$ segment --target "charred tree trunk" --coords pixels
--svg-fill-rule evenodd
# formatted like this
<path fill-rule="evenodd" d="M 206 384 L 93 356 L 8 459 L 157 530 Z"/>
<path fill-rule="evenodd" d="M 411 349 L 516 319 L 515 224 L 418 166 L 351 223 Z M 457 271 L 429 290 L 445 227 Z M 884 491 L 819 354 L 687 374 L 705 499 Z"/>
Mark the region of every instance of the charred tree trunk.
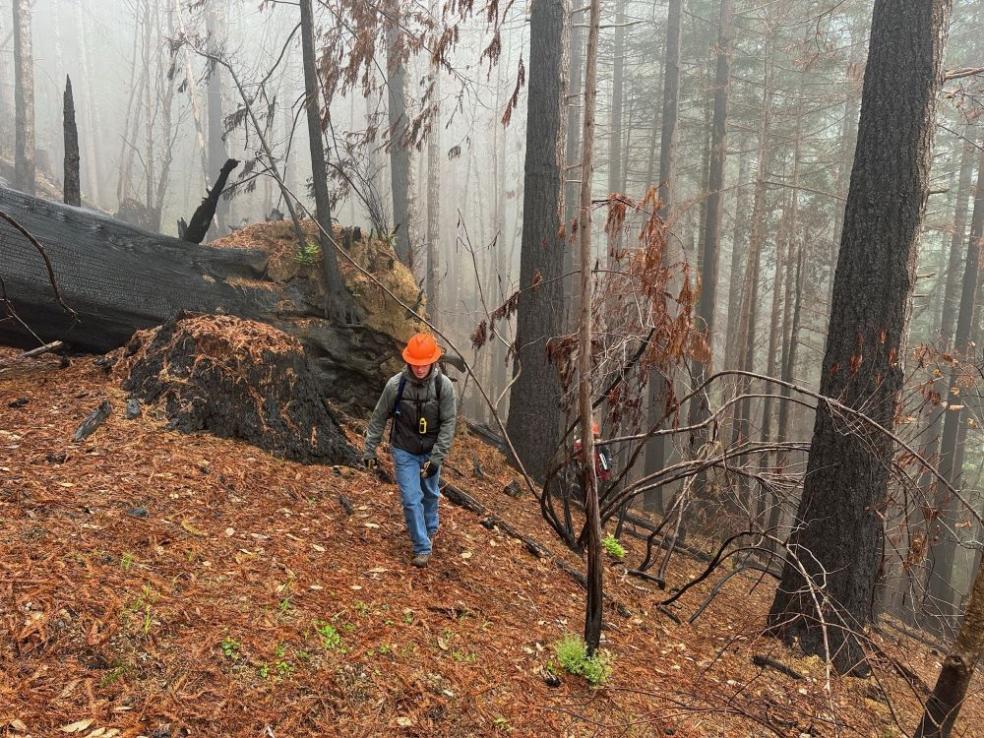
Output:
<path fill-rule="evenodd" d="M 74 100 L 70 77 L 66 77 L 63 107 L 64 163 L 64 174 L 63 197 L 66 204 L 76 206 L 81 206 L 80 182 L 80 160 L 78 131 L 76 123 Z"/>
<path fill-rule="evenodd" d="M 325 153 L 321 121 L 320 86 L 317 71 L 312 0 L 300 0 L 302 51 L 305 87 L 305 104 L 317 222 L 319 226 L 319 239 L 322 271 L 327 287 L 327 313 L 338 318 L 350 319 L 351 302 L 339 271 L 336 252 L 331 238 L 332 230 L 332 220 Z"/>
<path fill-rule="evenodd" d="M 582 444 L 581 471 L 582 487 L 585 497 L 585 521 L 587 549 L 587 597 L 584 635 L 588 656 L 594 655 L 600 644 L 603 604 L 603 572 L 600 515 L 597 481 L 594 460 L 595 456 L 592 411 L 592 374 L 593 364 L 591 298 L 592 289 L 591 208 L 591 183 L 594 134 L 598 41 L 600 21 L 600 0 L 591 0 L 586 60 L 581 170 L 582 174 L 579 215 L 581 308 L 579 322 L 578 371 L 578 398 Z"/>
<path fill-rule="evenodd" d="M 207 148 L 208 173 L 216 172 L 228 158 L 224 139 L 225 131 L 222 97 L 222 66 L 213 65 L 207 80 L 207 131 L 208 135 Z M 220 30 L 224 25 L 218 15 L 218 1 L 208 0 L 205 14 L 209 53 L 217 55 L 222 53 L 222 39 L 219 38 Z M 224 197 L 217 202 L 216 215 L 211 235 L 216 236 L 223 225 L 228 222 L 229 204 Z"/>
<path fill-rule="evenodd" d="M 958 716 L 976 667 L 984 651 L 984 567 L 980 567 L 977 572 L 967 609 L 964 615 L 958 635 L 945 660 L 932 694 L 927 702 L 925 712 L 915 734 L 915 738 L 948 738 Z"/>
<path fill-rule="evenodd" d="M 15 171 L 14 186 L 26 194 L 34 195 L 36 186 L 35 137 L 34 82 L 34 68 L 32 44 L 31 0 L 13 0 L 13 27 L 15 88 Z"/>
<path fill-rule="evenodd" d="M 547 342 L 561 333 L 563 326 L 563 291 L 560 278 L 563 269 L 564 239 L 561 228 L 563 200 L 565 84 L 567 61 L 567 46 L 564 26 L 569 8 L 568 0 L 539 0 L 532 5 L 530 21 L 530 50 L 527 135 L 525 161 L 522 247 L 520 261 L 520 295 L 517 315 L 514 370 L 515 381 L 510 392 L 510 410 L 507 429 L 526 469 L 535 478 L 542 481 L 560 438 L 561 390 L 557 373 L 547 357 Z M 532 285 L 539 275 L 543 282 L 533 290 Z"/>
<path fill-rule="evenodd" d="M 960 396 L 960 379 L 965 361 L 974 362 L 973 328 L 978 279 L 981 239 L 984 234 L 984 151 L 978 160 L 978 174 L 970 235 L 967 244 L 958 317 L 954 342 L 955 363 L 950 369 L 949 390 L 944 400 L 947 404 L 940 447 L 939 473 L 951 487 L 960 488 L 967 427 L 963 407 L 965 399 Z M 948 490 L 937 482 L 935 504 L 938 514 L 931 537 L 929 595 L 933 602 L 933 612 L 938 608 L 944 618 L 953 618 L 958 610 L 960 595 L 951 584 L 958 543 L 956 534 L 959 511 Z"/>
<path fill-rule="evenodd" d="M 191 220 L 186 225 L 182 219 L 178 222 L 179 236 L 184 241 L 195 244 L 200 244 L 205 237 L 213 221 L 218 201 L 232 170 L 240 163 L 236 160 L 230 159 L 223 164 L 215 183 L 192 216 Z"/>
<path fill-rule="evenodd" d="M 404 43 L 400 26 L 400 0 L 386 0 L 387 87 L 388 95 L 389 142 L 392 203 L 393 207 L 393 226 L 396 232 L 396 252 L 399 260 L 412 269 L 412 247 L 410 237 L 409 191 L 411 186 L 410 153 L 406 139 L 408 126 L 406 95 L 406 73 L 404 57 Z"/>
<path fill-rule="evenodd" d="M 899 5 L 891 0 L 875 0 L 868 63 L 865 74 L 858 141 L 836 271 L 831 314 L 821 378 L 821 393 L 862 411 L 884 427 L 891 428 L 903 379 L 901 367 L 908 310 L 914 280 L 916 244 L 926 203 L 936 107 L 951 0 Z M 868 426 L 846 428 L 825 403 L 819 403 L 805 482 L 791 543 L 793 551 L 809 552 L 787 563 L 768 618 L 774 633 L 790 644 L 797 640 L 805 652 L 831 658 L 839 672 L 865 671 L 867 667 L 857 633 L 871 621 L 874 585 L 879 567 L 880 507 L 886 497 L 892 445 L 890 439 Z M 825 599 L 818 614 L 813 589 L 823 587 Z"/>

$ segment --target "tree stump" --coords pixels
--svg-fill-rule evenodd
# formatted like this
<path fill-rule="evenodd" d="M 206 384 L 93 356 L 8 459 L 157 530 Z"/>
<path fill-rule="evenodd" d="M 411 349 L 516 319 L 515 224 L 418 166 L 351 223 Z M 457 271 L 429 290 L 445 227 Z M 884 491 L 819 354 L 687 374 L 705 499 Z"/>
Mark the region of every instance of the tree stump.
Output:
<path fill-rule="evenodd" d="M 308 463 L 354 464 L 357 456 L 325 402 L 300 341 L 268 325 L 231 316 L 183 314 L 157 328 L 135 333 L 115 369 L 124 390 L 145 403 L 161 406 L 172 428 L 185 433 L 207 431 L 217 436 L 240 439 L 288 459 Z"/>

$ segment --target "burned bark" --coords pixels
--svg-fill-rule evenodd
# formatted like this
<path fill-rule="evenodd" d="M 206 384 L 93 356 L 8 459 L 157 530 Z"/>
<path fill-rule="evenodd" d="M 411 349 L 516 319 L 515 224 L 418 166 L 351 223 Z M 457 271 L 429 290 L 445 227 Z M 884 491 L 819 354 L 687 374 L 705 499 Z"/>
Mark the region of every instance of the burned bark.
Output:
<path fill-rule="evenodd" d="M 228 159 L 222 167 L 218 178 L 215 183 L 194 213 L 189 224 L 185 225 L 183 219 L 179 221 L 178 227 L 181 239 L 190 243 L 200 244 L 208 231 L 214 217 L 219 200 L 231 172 L 240 163 L 236 160 Z"/>
<path fill-rule="evenodd" d="M 362 276 L 360 300 L 373 300 L 372 313 L 364 325 L 342 327 L 323 317 L 323 286 L 313 265 L 301 275 L 287 224 L 256 226 L 260 228 L 282 228 L 285 254 L 278 256 L 262 250 L 199 246 L 132 227 L 96 213 L 40 200 L 0 187 L 0 207 L 43 243 L 60 289 L 60 299 L 54 296 L 44 261 L 22 233 L 5 221 L 0 221 L 0 261 L 6 293 L 20 315 L 44 341 L 62 339 L 75 350 L 102 353 L 126 344 L 136 330 L 158 326 L 184 310 L 200 313 L 223 313 L 266 322 L 298 338 L 308 351 L 332 400 L 359 408 L 369 408 L 390 375 L 399 369 L 399 350 L 418 325 Z M 394 263 L 393 252 L 380 242 L 354 242 L 351 253 L 411 305 L 416 288 L 409 273 Z M 33 347 L 38 341 L 13 321 L 1 321 L 0 343 Z M 269 273 L 286 264 L 295 270 L 281 282 Z M 76 312 L 65 311 L 59 299 Z"/>
<path fill-rule="evenodd" d="M 864 408 L 867 416 L 886 429 L 892 427 L 903 380 L 901 360 L 905 353 L 906 325 L 915 276 L 916 246 L 927 198 L 936 108 L 951 0 L 900 5 L 889 0 L 875 0 L 868 63 L 865 74 L 858 142 L 841 238 L 820 391 L 852 408 Z M 867 670 L 860 633 L 871 621 L 874 584 L 878 573 L 882 530 L 881 506 L 887 496 L 892 440 L 871 428 L 849 428 L 826 403 L 819 403 L 804 486 L 789 549 L 800 553 L 797 562 L 787 561 L 770 613 L 770 626 L 786 643 L 798 642 L 805 652 L 829 658 L 842 673 Z M 819 613 L 817 605 L 819 587 L 824 591 Z"/>
<path fill-rule="evenodd" d="M 76 121 L 74 99 L 70 77 L 67 77 L 64 95 L 63 122 L 64 132 L 64 183 L 63 188 L 64 202 L 69 205 L 81 206 L 80 179 L 80 160 L 78 131 Z"/>

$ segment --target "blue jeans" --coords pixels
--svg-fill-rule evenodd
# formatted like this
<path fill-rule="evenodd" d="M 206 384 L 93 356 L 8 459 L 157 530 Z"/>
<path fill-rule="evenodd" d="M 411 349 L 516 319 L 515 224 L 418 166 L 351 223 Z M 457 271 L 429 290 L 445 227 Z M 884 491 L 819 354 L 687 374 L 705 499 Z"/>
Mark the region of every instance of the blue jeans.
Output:
<path fill-rule="evenodd" d="M 417 455 L 398 448 L 392 450 L 396 480 L 400 490 L 407 530 L 412 542 L 414 555 L 431 553 L 431 537 L 436 533 L 439 523 L 438 503 L 440 498 L 439 487 L 439 473 L 428 479 L 421 478 L 420 470 L 429 457 L 428 454 Z"/>

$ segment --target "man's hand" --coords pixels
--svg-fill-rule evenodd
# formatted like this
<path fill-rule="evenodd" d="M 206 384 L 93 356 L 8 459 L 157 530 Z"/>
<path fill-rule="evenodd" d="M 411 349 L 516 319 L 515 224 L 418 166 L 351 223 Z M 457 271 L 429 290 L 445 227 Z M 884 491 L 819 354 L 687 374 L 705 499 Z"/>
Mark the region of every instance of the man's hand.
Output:
<path fill-rule="evenodd" d="M 428 460 L 424 464 L 421 468 L 421 478 L 426 479 L 432 478 L 440 472 L 440 465 Z"/>
<path fill-rule="evenodd" d="M 378 461 L 375 455 L 369 456 L 364 456 L 362 460 L 363 465 L 367 472 L 374 472 L 378 467 Z"/>

